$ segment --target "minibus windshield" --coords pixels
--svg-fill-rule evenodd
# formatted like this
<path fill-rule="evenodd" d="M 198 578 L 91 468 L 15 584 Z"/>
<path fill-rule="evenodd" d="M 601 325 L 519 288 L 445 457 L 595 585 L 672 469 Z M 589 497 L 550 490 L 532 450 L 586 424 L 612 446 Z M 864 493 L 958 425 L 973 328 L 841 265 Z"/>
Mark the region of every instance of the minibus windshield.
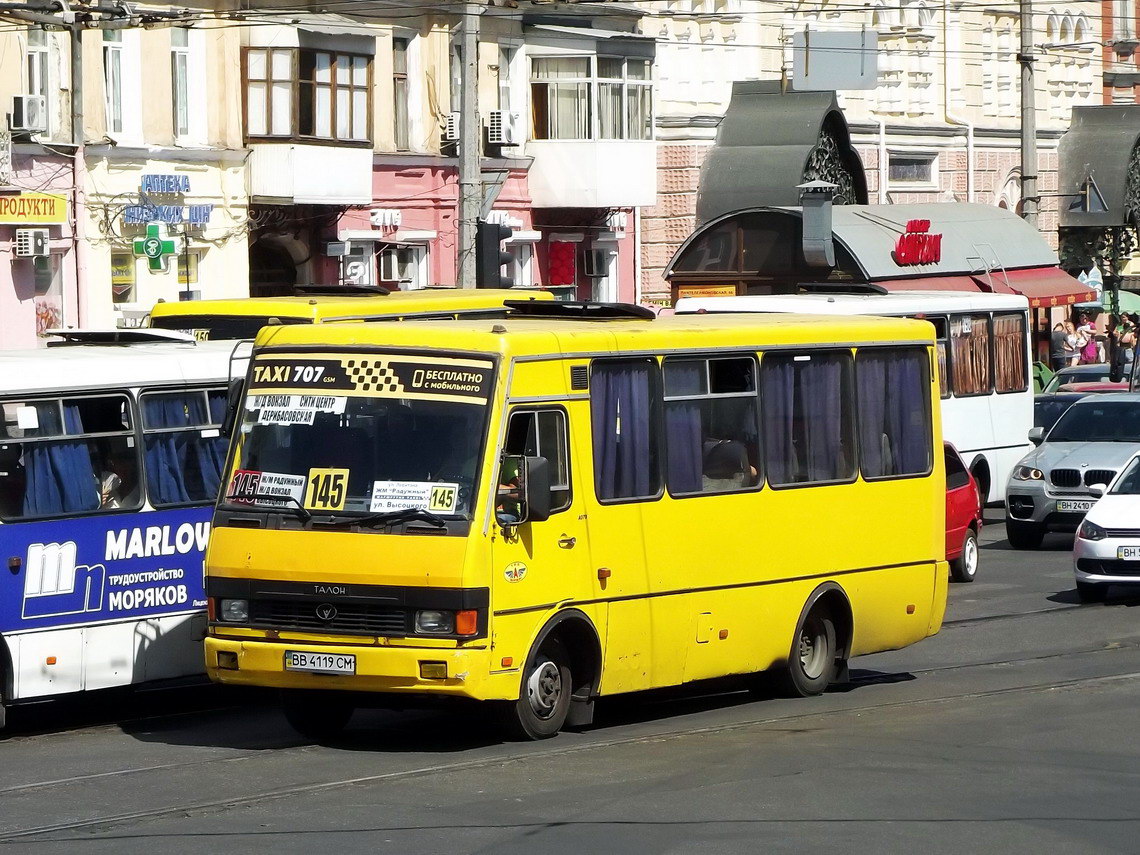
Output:
<path fill-rule="evenodd" d="M 299 357 L 295 360 L 256 360 L 240 426 L 238 457 L 223 500 L 230 505 L 295 510 L 304 518 L 311 514 L 380 515 L 415 508 L 439 517 L 470 518 L 486 426 L 487 398 L 491 375 L 491 364 L 458 364 L 454 361 L 369 360 L 365 369 L 359 361 Z M 307 377 L 310 387 L 326 384 L 323 391 L 304 392 Z"/>

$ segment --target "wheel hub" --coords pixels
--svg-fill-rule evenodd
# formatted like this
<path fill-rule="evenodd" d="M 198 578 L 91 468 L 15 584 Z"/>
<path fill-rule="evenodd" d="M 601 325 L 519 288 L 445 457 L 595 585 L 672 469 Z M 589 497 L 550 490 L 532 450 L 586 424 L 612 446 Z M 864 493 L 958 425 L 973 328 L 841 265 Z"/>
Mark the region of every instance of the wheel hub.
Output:
<path fill-rule="evenodd" d="M 530 675 L 527 682 L 528 699 L 534 713 L 541 718 L 549 717 L 554 711 L 557 706 L 562 690 L 561 672 L 555 664 L 548 660 L 541 663 Z"/>

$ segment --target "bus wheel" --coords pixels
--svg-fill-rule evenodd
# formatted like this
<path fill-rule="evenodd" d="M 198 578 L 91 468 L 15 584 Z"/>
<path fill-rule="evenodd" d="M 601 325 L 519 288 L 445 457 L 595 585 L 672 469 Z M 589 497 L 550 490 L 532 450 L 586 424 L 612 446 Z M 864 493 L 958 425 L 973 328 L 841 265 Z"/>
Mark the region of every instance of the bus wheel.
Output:
<path fill-rule="evenodd" d="M 834 620 L 828 607 L 823 604 L 817 604 L 803 617 L 796 631 L 789 657 L 785 682 L 790 694 L 804 697 L 818 695 L 824 692 L 837 671 L 837 634 Z"/>
<path fill-rule="evenodd" d="M 569 658 L 562 643 L 556 638 L 546 638 L 530 659 L 524 672 L 519 699 L 506 709 L 506 724 L 509 732 L 517 739 L 534 740 L 548 738 L 557 734 L 566 721 L 573 689 Z"/>
<path fill-rule="evenodd" d="M 320 742 L 335 737 L 343 731 L 354 711 L 354 707 L 331 692 L 283 691 L 281 697 L 282 707 L 288 723 L 301 735 L 316 742 Z"/>
<path fill-rule="evenodd" d="M 951 575 L 954 581 L 962 583 L 972 582 L 976 576 L 979 560 L 979 551 L 977 535 L 973 528 L 968 528 L 965 535 L 961 553 L 959 557 L 950 562 Z"/>

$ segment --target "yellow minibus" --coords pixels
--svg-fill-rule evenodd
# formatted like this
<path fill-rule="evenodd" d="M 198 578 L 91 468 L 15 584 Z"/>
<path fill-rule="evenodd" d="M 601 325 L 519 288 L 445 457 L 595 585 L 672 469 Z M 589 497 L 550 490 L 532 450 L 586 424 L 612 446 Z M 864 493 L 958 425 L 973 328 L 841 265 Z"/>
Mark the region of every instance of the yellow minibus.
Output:
<path fill-rule="evenodd" d="M 497 703 L 515 734 L 536 739 L 591 720 L 595 697 L 776 669 L 792 693 L 813 696 L 844 676 L 849 657 L 909 645 L 939 631 L 946 602 L 945 487 L 933 327 L 921 321 L 867 317 L 717 315 L 652 319 L 637 307 L 531 302 L 503 320 L 274 327 L 259 333 L 233 425 L 227 480 L 216 509 L 206 564 L 209 629 L 205 644 L 206 670 L 220 683 L 279 687 L 290 723 L 306 736 L 324 737 L 344 727 L 354 708 L 439 695 Z"/>
<path fill-rule="evenodd" d="M 199 340 L 252 339 L 262 327 L 271 324 L 308 324 L 343 321 L 480 318 L 503 317 L 506 313 L 504 302 L 525 299 L 540 301 L 554 301 L 553 292 L 537 289 L 481 289 L 435 288 L 391 292 L 375 289 L 330 288 L 314 288 L 292 296 L 242 298 L 155 303 L 146 322 L 147 327 L 191 333 Z"/>

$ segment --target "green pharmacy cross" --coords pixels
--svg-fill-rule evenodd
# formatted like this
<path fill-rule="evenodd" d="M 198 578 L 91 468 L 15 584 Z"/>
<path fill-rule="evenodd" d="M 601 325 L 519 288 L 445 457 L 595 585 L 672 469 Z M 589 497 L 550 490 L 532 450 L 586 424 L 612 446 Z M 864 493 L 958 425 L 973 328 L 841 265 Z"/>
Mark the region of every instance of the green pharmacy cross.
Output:
<path fill-rule="evenodd" d="M 145 236 L 134 240 L 133 245 L 135 256 L 145 256 L 148 260 L 148 269 L 153 273 L 166 271 L 168 267 L 169 257 L 177 253 L 176 242 L 168 237 L 166 233 L 165 224 L 157 223 L 151 223 L 146 226 Z"/>

